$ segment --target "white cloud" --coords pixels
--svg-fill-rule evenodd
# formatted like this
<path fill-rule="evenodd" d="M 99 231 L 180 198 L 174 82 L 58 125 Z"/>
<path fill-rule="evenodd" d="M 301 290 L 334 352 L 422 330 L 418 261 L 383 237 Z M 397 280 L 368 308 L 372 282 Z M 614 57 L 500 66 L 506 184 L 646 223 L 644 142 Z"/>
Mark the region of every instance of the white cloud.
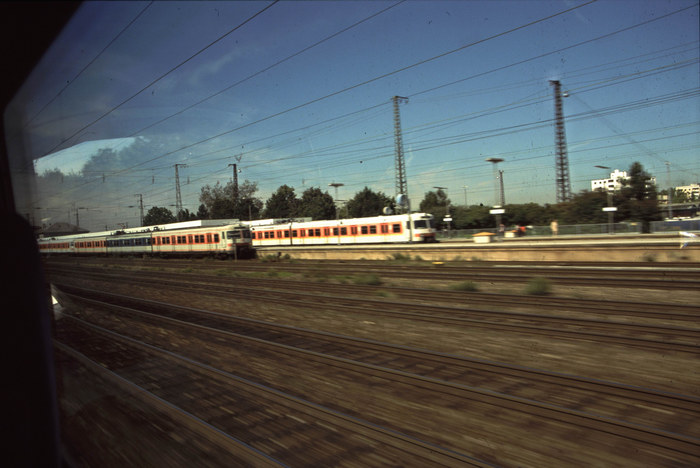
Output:
<path fill-rule="evenodd" d="M 111 149 L 117 151 L 126 148 L 134 142 L 136 138 L 130 137 L 128 138 L 120 138 L 99 140 L 82 142 L 69 148 L 48 155 L 39 159 L 35 163 L 35 169 L 37 174 L 41 174 L 48 170 L 56 169 L 60 169 L 64 174 L 80 172 L 87 161 L 101 149 Z"/>

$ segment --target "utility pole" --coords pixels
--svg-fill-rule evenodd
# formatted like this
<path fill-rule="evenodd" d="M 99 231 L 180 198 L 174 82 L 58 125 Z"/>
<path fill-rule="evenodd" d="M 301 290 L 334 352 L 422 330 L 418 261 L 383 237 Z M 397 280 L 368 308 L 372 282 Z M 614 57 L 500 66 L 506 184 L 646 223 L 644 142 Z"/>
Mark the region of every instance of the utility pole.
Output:
<path fill-rule="evenodd" d="M 140 226 L 143 226 L 144 216 L 143 198 L 142 194 L 135 194 L 136 197 L 139 197 L 140 218 Z"/>
<path fill-rule="evenodd" d="M 671 162 L 667 161 L 665 163 L 667 171 L 667 175 L 668 195 L 667 199 L 668 203 L 668 217 L 669 219 L 673 219 L 672 203 L 672 194 L 673 190 L 671 186 L 670 173 L 670 163 Z"/>
<path fill-rule="evenodd" d="M 179 178 L 179 167 L 187 167 L 187 164 L 174 164 L 175 172 L 176 194 L 176 217 L 179 222 L 181 217 L 181 212 L 183 211 L 183 207 L 182 203 L 180 183 Z"/>
<path fill-rule="evenodd" d="M 233 167 L 233 197 L 234 209 L 238 199 L 239 195 L 238 174 L 239 170 L 237 168 L 237 163 L 240 162 L 242 158 L 242 154 L 234 156 L 237 162 L 228 165 L 228 167 Z"/>
<path fill-rule="evenodd" d="M 399 105 L 400 102 L 407 102 L 409 98 L 398 96 L 393 96 L 394 129 L 395 137 L 395 160 L 396 182 L 396 196 L 402 195 L 408 199 L 406 176 L 401 126 L 400 120 Z M 410 205 L 408 208 L 410 214 Z"/>
<path fill-rule="evenodd" d="M 556 169 L 556 199 L 557 203 L 565 202 L 571 200 L 571 188 L 567 148 L 564 124 L 561 84 L 558 80 L 549 80 L 550 84 L 554 87 L 555 109 L 555 135 L 556 157 L 555 163 Z"/>
<path fill-rule="evenodd" d="M 499 170 L 498 173 L 499 173 L 498 180 L 499 178 L 500 190 L 500 206 L 503 207 L 505 206 L 504 184 L 503 175 L 503 170 Z"/>
<path fill-rule="evenodd" d="M 339 214 L 338 193 L 338 187 L 341 187 L 345 185 L 342 183 L 337 183 L 333 182 L 327 185 L 330 187 L 334 187 L 335 189 L 335 196 L 334 203 L 336 210 L 336 220 L 340 219 L 339 218 Z"/>
<path fill-rule="evenodd" d="M 502 171 L 499 171 L 497 167 L 498 163 L 503 162 L 503 158 L 490 157 L 485 160 L 493 164 L 494 182 L 494 208 L 488 212 L 495 215 L 496 219 L 496 239 L 500 241 L 500 233 L 501 217 L 504 212 L 504 197 L 502 181 Z M 498 179 L 500 178 L 501 181 L 500 185 Z M 499 185 L 500 187 L 500 194 L 499 191 Z"/>

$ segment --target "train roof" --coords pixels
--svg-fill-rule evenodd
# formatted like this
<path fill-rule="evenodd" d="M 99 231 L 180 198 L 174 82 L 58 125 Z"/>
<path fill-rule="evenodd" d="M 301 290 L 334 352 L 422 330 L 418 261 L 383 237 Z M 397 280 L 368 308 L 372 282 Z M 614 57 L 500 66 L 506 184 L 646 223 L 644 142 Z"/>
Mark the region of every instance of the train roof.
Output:
<path fill-rule="evenodd" d="M 379 223 L 387 223 L 400 221 L 408 219 L 408 214 L 398 214 L 396 215 L 382 215 L 371 217 L 332 220 L 298 221 L 294 219 L 281 219 L 274 223 L 251 225 L 251 229 L 263 229 L 283 225 L 302 223 L 322 226 L 325 224 L 337 224 L 341 225 L 348 224 Z M 428 219 L 433 218 L 432 214 L 419 212 L 413 212 L 410 214 L 412 220 L 421 219 Z"/>
<path fill-rule="evenodd" d="M 197 220 L 182 222 L 157 225 L 128 228 L 117 230 L 91 232 L 79 234 L 73 234 L 58 236 L 49 236 L 41 238 L 42 240 L 59 239 L 81 239 L 116 235 L 141 234 L 166 231 L 171 231 L 196 228 L 219 227 L 233 225 L 242 225 L 239 219 L 217 219 L 213 220 Z"/>

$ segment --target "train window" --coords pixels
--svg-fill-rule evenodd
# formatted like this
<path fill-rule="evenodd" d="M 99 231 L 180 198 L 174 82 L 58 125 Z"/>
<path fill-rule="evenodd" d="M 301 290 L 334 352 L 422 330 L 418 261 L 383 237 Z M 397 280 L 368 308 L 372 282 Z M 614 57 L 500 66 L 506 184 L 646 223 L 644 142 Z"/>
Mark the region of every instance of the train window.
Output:
<path fill-rule="evenodd" d="M 284 236 L 285 238 L 289 238 L 290 236 L 290 232 L 286 230 L 284 232 Z"/>
<path fill-rule="evenodd" d="M 282 231 L 276 231 L 276 237 L 278 238 L 282 238 Z"/>
<path fill-rule="evenodd" d="M 414 223 L 414 228 L 419 229 L 424 229 L 428 227 L 427 222 L 424 220 L 415 220 Z"/>
<path fill-rule="evenodd" d="M 215 235 L 214 233 L 214 241 L 215 243 L 219 243 L 219 236 L 217 232 Z"/>
<path fill-rule="evenodd" d="M 373 225 L 371 226 L 370 227 L 370 234 L 376 234 L 377 232 L 377 226 Z"/>
<path fill-rule="evenodd" d="M 356 226 L 352 226 L 351 229 L 351 234 L 353 235 L 357 235 L 358 231 L 358 228 Z"/>
<path fill-rule="evenodd" d="M 333 235 L 336 236 L 339 234 L 339 228 L 335 227 L 333 229 Z"/>
<path fill-rule="evenodd" d="M 381 233 L 383 234 L 387 234 L 389 232 L 388 225 L 381 225 Z"/>
<path fill-rule="evenodd" d="M 392 225 L 392 232 L 395 233 L 400 233 L 401 231 L 401 227 L 400 223 L 396 223 Z"/>
<path fill-rule="evenodd" d="M 315 229 L 315 235 L 316 237 L 320 237 L 321 236 L 320 232 L 320 228 L 316 228 L 318 229 Z"/>
<path fill-rule="evenodd" d="M 292 230 L 292 237 L 298 237 L 298 231 L 296 230 Z"/>
<path fill-rule="evenodd" d="M 324 228 L 324 236 L 329 236 L 330 234 L 330 229 L 328 228 Z"/>
<path fill-rule="evenodd" d="M 368 226 L 361 226 L 361 234 L 366 235 L 364 234 L 368 234 Z"/>
<path fill-rule="evenodd" d="M 314 235 L 314 230 L 312 229 L 308 229 L 308 235 L 309 237 L 313 237 Z"/>
<path fill-rule="evenodd" d="M 345 227 L 341 227 L 341 235 L 347 235 L 347 228 Z"/>

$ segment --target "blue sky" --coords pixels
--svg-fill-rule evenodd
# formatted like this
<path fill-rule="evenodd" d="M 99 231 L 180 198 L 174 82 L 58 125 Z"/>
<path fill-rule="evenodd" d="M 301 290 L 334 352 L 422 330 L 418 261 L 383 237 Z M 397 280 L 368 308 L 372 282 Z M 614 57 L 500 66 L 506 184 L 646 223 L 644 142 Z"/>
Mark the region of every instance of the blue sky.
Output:
<path fill-rule="evenodd" d="M 136 193 L 143 196 L 145 208 L 175 204 L 174 164 L 188 164 L 179 171 L 184 206 L 196 212 L 201 186 L 231 180 L 231 163 L 238 162 L 240 180 L 256 181 L 263 201 L 282 184 L 293 186 L 299 195 L 310 186 L 334 192 L 327 184 L 340 181 L 339 199 L 347 199 L 366 186 L 393 196 L 395 184 L 392 95 L 408 97 L 400 107 L 409 194 L 415 208 L 428 190 L 443 185 L 454 204 L 493 203 L 493 171 L 486 158 L 501 157 L 507 203 L 555 203 L 554 101 L 549 80 L 558 79 L 569 96 L 563 100 L 572 192 L 590 188 L 590 179 L 606 176 L 595 164 L 625 170 L 637 160 L 665 187 L 700 182 L 698 1 L 474 1 L 422 2 L 86 2 L 38 66 L 5 116 L 16 112 L 25 147 L 13 150 L 37 161 L 37 171 L 55 168 L 80 175 L 80 182 L 37 186 L 33 210 L 50 224 L 81 208 L 81 224 L 95 231 L 122 222 L 137 225 Z M 83 166 L 100 148 L 112 148 L 110 153 Z"/>

